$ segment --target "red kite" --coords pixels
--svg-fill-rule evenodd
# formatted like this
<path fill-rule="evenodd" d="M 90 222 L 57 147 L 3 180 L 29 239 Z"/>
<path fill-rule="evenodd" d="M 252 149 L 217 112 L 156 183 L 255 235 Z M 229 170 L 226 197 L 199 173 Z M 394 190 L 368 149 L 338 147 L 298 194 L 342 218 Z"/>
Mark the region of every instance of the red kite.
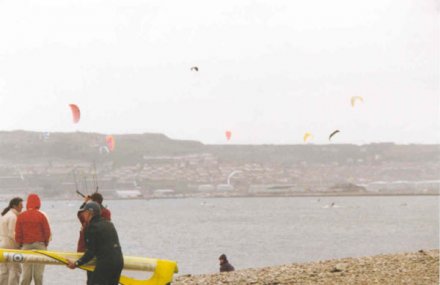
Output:
<path fill-rule="evenodd" d="M 69 104 L 70 107 L 72 112 L 73 121 L 74 123 L 78 123 L 80 119 L 80 110 L 78 106 L 74 104 Z"/>

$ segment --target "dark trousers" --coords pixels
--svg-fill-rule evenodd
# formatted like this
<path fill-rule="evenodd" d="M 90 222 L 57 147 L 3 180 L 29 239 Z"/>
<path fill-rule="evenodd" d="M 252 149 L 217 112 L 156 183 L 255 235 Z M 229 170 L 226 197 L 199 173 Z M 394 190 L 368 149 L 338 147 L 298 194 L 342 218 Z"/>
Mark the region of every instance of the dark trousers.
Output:
<path fill-rule="evenodd" d="M 119 262 L 107 263 L 108 262 L 103 263 L 97 262 L 95 269 L 92 274 L 91 279 L 91 283 L 87 285 L 118 285 L 121 273 L 123 266 L 123 261 Z"/>
<path fill-rule="evenodd" d="M 87 271 L 87 285 L 92 285 L 93 272 L 91 271 Z"/>

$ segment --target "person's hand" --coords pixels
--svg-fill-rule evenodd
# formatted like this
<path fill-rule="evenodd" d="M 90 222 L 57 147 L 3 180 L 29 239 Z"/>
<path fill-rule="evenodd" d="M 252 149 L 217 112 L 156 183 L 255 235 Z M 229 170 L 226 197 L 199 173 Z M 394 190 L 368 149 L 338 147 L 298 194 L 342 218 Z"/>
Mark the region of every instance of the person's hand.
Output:
<path fill-rule="evenodd" d="M 75 263 L 68 259 L 67 260 L 67 264 L 66 264 L 68 268 L 73 269 L 77 268 L 76 267 Z"/>
<path fill-rule="evenodd" d="M 84 202 L 86 203 L 91 200 L 91 197 L 88 195 L 84 197 Z"/>

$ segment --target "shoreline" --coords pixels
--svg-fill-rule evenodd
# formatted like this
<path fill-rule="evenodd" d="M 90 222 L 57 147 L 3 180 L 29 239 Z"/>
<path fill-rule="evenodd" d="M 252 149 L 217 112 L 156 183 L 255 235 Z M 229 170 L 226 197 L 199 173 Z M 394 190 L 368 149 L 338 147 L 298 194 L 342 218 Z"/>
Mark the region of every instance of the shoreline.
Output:
<path fill-rule="evenodd" d="M 213 198 L 274 198 L 281 197 L 279 198 L 292 197 L 394 197 L 411 196 L 409 197 L 418 196 L 435 196 L 440 197 L 440 193 L 342 193 L 344 194 L 334 192 L 330 193 L 320 192 L 314 193 L 308 193 L 300 194 L 302 193 L 294 194 L 257 194 L 217 195 L 197 195 L 177 196 L 155 197 L 133 198 L 125 198 L 128 199 L 144 199 L 148 200 L 159 199 L 174 199 L 197 198 L 202 198 L 206 199 Z M 114 198 L 114 200 L 120 200 L 124 198 Z"/>
<path fill-rule="evenodd" d="M 440 284 L 439 273 L 439 248 L 429 250 L 420 250 L 416 252 L 388 254 L 356 258 L 348 258 L 302 263 L 260 268 L 241 269 L 233 272 L 197 275 L 188 275 L 178 276 L 172 284 L 177 285 L 201 284 L 210 285 L 218 284 L 243 285 L 251 284 L 256 285 L 285 285 L 302 284 L 339 285 L 366 284 L 394 285 L 399 284 L 418 285 L 429 285 Z"/>
<path fill-rule="evenodd" d="M 206 195 L 195 195 L 175 196 L 153 197 L 133 197 L 128 198 L 114 197 L 109 197 L 105 199 L 108 201 L 131 200 L 157 200 L 180 199 L 190 199 L 194 198 L 203 199 L 231 198 L 314 198 L 337 197 L 418 197 L 428 197 L 426 196 L 435 197 L 440 197 L 440 193 L 438 194 L 424 193 L 396 193 L 390 194 L 370 193 L 372 194 L 366 193 L 359 194 L 351 193 L 346 193 L 342 194 L 334 193 L 308 193 L 306 194 L 275 195 Z M 73 197 L 47 198 L 43 196 L 43 199 L 47 201 L 80 201 L 84 198 L 73 196 Z M 9 195 L 7 199 L 3 199 L 3 197 L 0 197 L 0 201 L 9 201 Z"/>

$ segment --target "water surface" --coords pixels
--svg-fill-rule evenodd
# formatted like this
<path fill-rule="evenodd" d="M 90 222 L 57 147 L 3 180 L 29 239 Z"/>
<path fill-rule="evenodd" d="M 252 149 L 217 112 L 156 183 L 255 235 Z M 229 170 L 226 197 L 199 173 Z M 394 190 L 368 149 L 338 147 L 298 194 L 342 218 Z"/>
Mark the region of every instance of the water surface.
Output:
<path fill-rule="evenodd" d="M 253 198 L 179 199 L 149 200 L 123 200 L 105 201 L 112 213 L 112 218 L 118 230 L 124 254 L 131 255 L 164 258 L 178 261 L 180 274 L 210 273 L 218 271 L 218 256 L 223 253 L 227 254 L 231 262 L 237 269 L 330 259 L 439 248 L 439 198 L 434 196 L 397 196 L 395 197 L 320 197 Z M 48 214 L 53 232 L 53 240 L 49 247 L 50 250 L 75 251 L 80 226 L 75 214 L 82 201 L 78 201 L 43 201 L 43 210 Z M 47 266 L 45 273 L 45 284 L 62 285 L 85 284 L 85 274 L 77 269 L 73 271 L 61 266 Z"/>

